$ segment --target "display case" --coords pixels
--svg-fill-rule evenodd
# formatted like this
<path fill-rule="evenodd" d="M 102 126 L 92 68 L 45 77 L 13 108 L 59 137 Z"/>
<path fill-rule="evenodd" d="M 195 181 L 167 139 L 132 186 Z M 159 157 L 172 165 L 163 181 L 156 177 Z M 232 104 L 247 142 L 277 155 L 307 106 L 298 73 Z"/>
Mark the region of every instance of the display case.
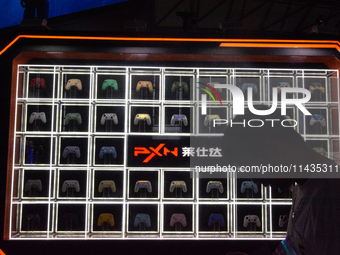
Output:
<path fill-rule="evenodd" d="M 14 90 L 15 107 L 11 113 L 15 120 L 12 127 L 14 134 L 10 139 L 10 158 L 9 165 L 12 183 L 10 207 L 10 239 L 217 239 L 281 239 L 285 236 L 292 195 L 290 190 L 276 190 L 259 185 L 247 179 L 239 179 L 236 174 L 227 173 L 219 178 L 198 178 L 196 170 L 190 164 L 191 158 L 206 151 L 193 150 L 187 155 L 191 137 L 209 136 L 222 137 L 225 125 L 213 125 L 213 118 L 230 120 L 233 115 L 233 99 L 230 91 L 216 89 L 223 106 L 217 104 L 212 97 L 206 97 L 206 103 L 202 104 L 202 97 L 210 91 L 204 85 L 228 84 L 239 87 L 246 95 L 248 87 L 252 87 L 254 104 L 270 105 L 273 99 L 272 88 L 279 90 L 283 87 L 305 88 L 311 92 L 311 100 L 304 106 L 314 115 L 305 117 L 295 106 L 290 106 L 287 111 L 290 118 L 297 121 L 296 130 L 314 150 L 335 161 L 339 161 L 339 70 L 215 68 L 177 67 L 31 65 L 19 65 Z M 207 114 L 201 114 L 204 107 Z M 217 156 L 227 157 L 222 153 Z"/>

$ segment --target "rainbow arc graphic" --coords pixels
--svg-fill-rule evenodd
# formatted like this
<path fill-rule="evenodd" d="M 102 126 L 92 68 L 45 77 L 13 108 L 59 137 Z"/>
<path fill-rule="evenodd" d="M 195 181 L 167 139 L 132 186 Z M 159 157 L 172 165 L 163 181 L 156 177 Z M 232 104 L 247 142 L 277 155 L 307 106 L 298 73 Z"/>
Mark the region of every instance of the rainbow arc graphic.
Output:
<path fill-rule="evenodd" d="M 207 113 L 207 105 L 206 107 L 207 98 L 205 94 L 203 94 L 201 98 L 202 105 L 201 112 L 202 115 L 206 115 Z M 215 94 L 219 101 L 221 106 L 222 106 L 222 102 L 220 97 L 216 90 L 211 86 L 207 84 L 200 82 L 196 82 L 203 85 L 208 88 Z M 198 87 L 197 88 L 203 91 L 209 95 L 211 97 L 217 107 L 217 103 L 214 96 L 213 95 L 210 91 L 204 88 Z"/>

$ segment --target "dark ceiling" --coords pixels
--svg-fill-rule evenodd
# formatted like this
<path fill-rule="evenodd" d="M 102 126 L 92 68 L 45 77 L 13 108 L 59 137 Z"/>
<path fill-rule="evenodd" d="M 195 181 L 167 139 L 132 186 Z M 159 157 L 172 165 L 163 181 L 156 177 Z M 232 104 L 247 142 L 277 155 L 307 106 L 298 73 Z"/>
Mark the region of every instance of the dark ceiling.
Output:
<path fill-rule="evenodd" d="M 53 30 L 66 31 L 131 32 L 159 34 L 166 33 L 173 35 L 180 33 L 209 35 L 214 34 L 223 34 L 252 35 L 258 35 L 255 37 L 261 37 L 265 35 L 298 36 L 309 34 L 320 34 L 336 36 L 340 30 L 340 9 L 339 0 L 311 1 L 307 0 L 193 0 L 131 0 L 126 2 L 82 12 L 50 19 L 48 25 Z"/>

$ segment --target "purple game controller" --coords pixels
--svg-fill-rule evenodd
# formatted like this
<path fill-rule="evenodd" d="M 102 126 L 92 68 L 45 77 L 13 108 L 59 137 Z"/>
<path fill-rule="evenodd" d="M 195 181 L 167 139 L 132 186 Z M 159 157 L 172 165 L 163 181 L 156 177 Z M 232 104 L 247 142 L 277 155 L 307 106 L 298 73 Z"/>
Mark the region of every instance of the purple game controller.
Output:
<path fill-rule="evenodd" d="M 224 218 L 222 214 L 211 214 L 209 218 L 208 225 L 208 226 L 212 226 L 215 222 L 219 223 L 221 227 L 224 227 L 225 225 Z"/>
<path fill-rule="evenodd" d="M 244 193 L 246 189 L 251 189 L 256 193 L 258 193 L 258 188 L 257 184 L 252 181 L 244 181 L 243 183 L 242 181 L 241 189 L 241 193 Z"/>
<path fill-rule="evenodd" d="M 243 226 L 246 228 L 247 227 L 249 223 L 256 223 L 256 226 L 259 227 L 261 226 L 261 223 L 259 217 L 256 215 L 247 215 L 244 217 Z"/>
<path fill-rule="evenodd" d="M 247 92 L 247 88 L 249 87 L 253 88 L 253 92 L 256 94 L 258 94 L 258 89 L 256 84 L 254 83 L 243 83 L 241 88 L 243 92 L 243 93 Z"/>
<path fill-rule="evenodd" d="M 136 227 L 142 223 L 145 223 L 146 226 L 149 227 L 151 226 L 151 222 L 150 217 L 148 214 L 137 214 L 134 221 L 134 226 Z"/>
<path fill-rule="evenodd" d="M 63 152 L 63 157 L 65 158 L 70 154 L 75 154 L 77 158 L 80 158 L 80 150 L 78 146 L 69 146 L 65 147 L 65 148 Z"/>
<path fill-rule="evenodd" d="M 313 114 L 310 120 L 310 125 L 312 126 L 316 123 L 320 123 L 322 127 L 326 127 L 326 121 L 323 115 L 315 114 Z"/>

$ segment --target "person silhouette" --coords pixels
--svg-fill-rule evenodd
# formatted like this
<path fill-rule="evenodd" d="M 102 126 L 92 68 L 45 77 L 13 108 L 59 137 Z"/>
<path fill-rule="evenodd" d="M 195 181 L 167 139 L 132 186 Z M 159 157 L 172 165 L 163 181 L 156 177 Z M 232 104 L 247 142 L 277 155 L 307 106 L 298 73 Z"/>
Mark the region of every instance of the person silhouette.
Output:
<path fill-rule="evenodd" d="M 49 2 L 46 0 L 21 0 L 20 3 L 23 8 L 25 8 L 24 13 L 23 19 L 26 20 L 40 19 L 41 20 L 46 19 L 48 16 L 49 6 Z M 37 13 L 37 17 L 36 15 Z"/>

